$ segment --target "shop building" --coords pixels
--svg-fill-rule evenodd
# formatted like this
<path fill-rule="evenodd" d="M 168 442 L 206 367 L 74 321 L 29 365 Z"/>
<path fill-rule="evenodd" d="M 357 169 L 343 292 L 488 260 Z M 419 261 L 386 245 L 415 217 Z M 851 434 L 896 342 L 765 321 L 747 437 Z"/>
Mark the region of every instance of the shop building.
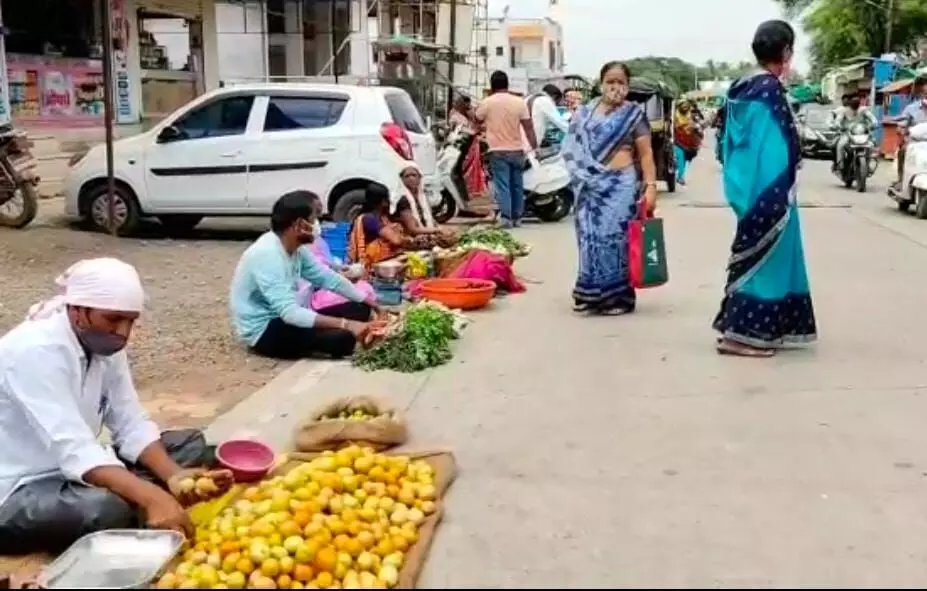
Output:
<path fill-rule="evenodd" d="M 1 0 L 2 21 L 8 32 L 3 44 L 5 72 L 0 87 L 3 93 L 4 115 L 18 127 L 49 130 L 98 129 L 103 127 L 102 24 L 102 2 L 109 1 L 114 45 L 115 121 L 124 131 L 137 130 L 160 118 L 204 91 L 219 86 L 216 34 L 216 10 L 214 0 L 19 0 Z"/>
<path fill-rule="evenodd" d="M 372 5 L 366 0 L 222 0 L 216 4 L 217 44 L 219 55 L 219 75 L 223 83 L 266 81 L 316 81 L 350 83 L 367 83 L 372 77 L 372 48 L 369 28 Z"/>

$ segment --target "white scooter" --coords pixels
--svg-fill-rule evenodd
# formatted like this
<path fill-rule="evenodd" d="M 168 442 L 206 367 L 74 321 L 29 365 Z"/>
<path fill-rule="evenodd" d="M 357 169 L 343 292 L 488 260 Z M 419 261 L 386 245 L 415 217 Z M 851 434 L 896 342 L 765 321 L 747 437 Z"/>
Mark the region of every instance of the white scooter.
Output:
<path fill-rule="evenodd" d="M 463 160 L 466 156 L 464 152 L 464 147 L 474 140 L 471 134 L 461 127 L 455 127 L 448 132 L 437 155 L 436 166 L 437 175 L 440 181 L 440 186 L 436 187 L 437 193 L 430 201 L 436 222 L 444 223 L 461 213 L 469 211 L 469 195 L 466 183 L 461 173 Z"/>
<path fill-rule="evenodd" d="M 559 148 L 540 148 L 535 152 L 529 153 L 523 179 L 525 192 L 525 214 L 536 217 L 545 222 L 556 222 L 567 216 L 571 211 L 574 201 L 574 196 L 570 187 L 570 177 Z"/>
<path fill-rule="evenodd" d="M 909 128 L 904 163 L 904 175 L 899 189 L 889 189 L 889 195 L 897 202 L 899 210 L 907 212 L 913 204 L 915 208 L 915 214 L 920 219 L 927 219 L 927 123 L 922 123 Z"/>

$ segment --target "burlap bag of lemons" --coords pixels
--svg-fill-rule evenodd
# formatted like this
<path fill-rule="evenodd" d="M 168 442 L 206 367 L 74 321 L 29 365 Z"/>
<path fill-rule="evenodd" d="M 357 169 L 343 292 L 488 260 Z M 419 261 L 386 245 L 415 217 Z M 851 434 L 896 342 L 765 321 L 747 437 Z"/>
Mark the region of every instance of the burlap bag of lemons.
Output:
<path fill-rule="evenodd" d="M 399 411 L 389 407 L 373 397 L 359 396 L 338 399 L 315 410 L 309 418 L 298 426 L 295 432 L 294 444 L 297 451 L 316 452 L 338 448 L 345 444 L 351 443 L 371 448 L 380 451 L 405 443 L 408 436 L 406 424 Z"/>

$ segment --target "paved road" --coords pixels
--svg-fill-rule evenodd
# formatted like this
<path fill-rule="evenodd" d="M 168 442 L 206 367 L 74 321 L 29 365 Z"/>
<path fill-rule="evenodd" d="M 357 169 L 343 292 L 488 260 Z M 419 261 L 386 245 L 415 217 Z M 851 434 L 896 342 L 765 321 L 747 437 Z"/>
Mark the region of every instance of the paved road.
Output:
<path fill-rule="evenodd" d="M 922 315 L 927 264 L 927 224 L 895 212 L 880 181 L 864 196 L 841 189 L 822 164 L 808 163 L 801 182 L 802 218 L 822 342 L 813 349 L 787 352 L 771 360 L 721 358 L 715 354 L 709 326 L 719 301 L 733 217 L 720 204 L 716 166 L 706 158 L 697 163 L 687 190 L 664 200 L 672 283 L 640 296 L 638 314 L 620 318 L 579 318 L 570 313 L 569 294 L 576 264 L 571 224 L 526 227 L 520 234 L 536 248 L 518 269 L 535 282 L 527 294 L 512 297 L 477 315 L 450 365 L 425 375 L 364 374 L 344 364 L 312 365 L 303 380 L 272 401 L 257 399 L 226 420 L 225 431 L 244 423 L 283 444 L 287 424 L 323 399 L 344 394 L 382 394 L 407 409 L 415 448 L 454 448 L 462 471 L 448 499 L 448 511 L 422 581 L 424 587 L 492 588 L 729 586 L 922 586 L 927 578 L 927 372 L 927 316 Z"/>

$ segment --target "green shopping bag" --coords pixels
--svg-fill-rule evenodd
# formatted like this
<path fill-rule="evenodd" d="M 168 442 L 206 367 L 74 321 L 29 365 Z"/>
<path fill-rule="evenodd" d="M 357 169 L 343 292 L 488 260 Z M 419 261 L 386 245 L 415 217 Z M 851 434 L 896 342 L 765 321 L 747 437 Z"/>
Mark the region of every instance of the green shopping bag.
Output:
<path fill-rule="evenodd" d="M 630 280 L 633 287 L 638 289 L 656 287 L 667 283 L 669 278 L 666 258 L 663 219 L 646 216 L 645 208 L 641 207 L 642 215 L 629 222 L 628 241 Z"/>

